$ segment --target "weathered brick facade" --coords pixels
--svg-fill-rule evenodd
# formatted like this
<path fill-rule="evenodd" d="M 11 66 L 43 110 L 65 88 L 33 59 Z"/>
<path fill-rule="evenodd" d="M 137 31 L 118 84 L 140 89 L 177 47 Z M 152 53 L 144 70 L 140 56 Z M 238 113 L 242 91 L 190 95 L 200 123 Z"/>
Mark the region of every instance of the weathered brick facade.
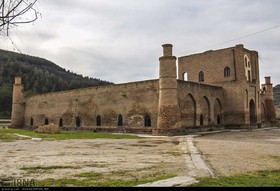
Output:
<path fill-rule="evenodd" d="M 44 94 L 24 98 L 20 77 L 16 78 L 13 94 L 12 127 L 36 127 L 40 125 L 51 123 L 58 124 L 61 129 L 81 129 L 112 132 L 139 132 L 159 134 L 179 134 L 202 130 L 213 129 L 217 127 L 246 127 L 259 126 L 263 123 L 275 121 L 275 110 L 273 102 L 273 94 L 272 85 L 268 76 L 266 82 L 260 90 L 258 52 L 245 49 L 242 44 L 229 48 L 201 53 L 178 58 L 178 80 L 176 63 L 177 59 L 172 53 L 172 44 L 164 44 L 163 49 L 163 55 L 159 60 L 160 68 L 159 79 L 96 87 Z"/>

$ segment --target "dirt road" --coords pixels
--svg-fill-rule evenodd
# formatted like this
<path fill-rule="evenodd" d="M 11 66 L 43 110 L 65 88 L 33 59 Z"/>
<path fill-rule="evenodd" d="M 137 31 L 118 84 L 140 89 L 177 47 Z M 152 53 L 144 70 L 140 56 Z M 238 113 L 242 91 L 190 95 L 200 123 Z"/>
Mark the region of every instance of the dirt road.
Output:
<path fill-rule="evenodd" d="M 134 171 L 140 174 L 159 169 L 176 174 L 178 176 L 190 175 L 191 171 L 193 176 L 210 176 L 210 174 L 196 169 L 187 163 L 191 161 L 189 145 L 183 145 L 184 136 L 178 137 L 149 137 L 138 139 L 114 139 L 72 140 L 49 141 L 43 140 L 42 141 L 29 139 L 12 142 L 0 142 L 1 149 L 0 158 L 0 177 L 27 178 L 36 178 L 37 180 L 49 178 L 59 179 L 60 178 L 70 178 L 82 172 L 97 172 L 102 173 L 124 171 Z M 259 129 L 252 131 L 235 131 L 212 134 L 196 137 L 192 141 L 202 154 L 202 157 L 208 164 L 213 169 L 214 175 L 230 175 L 249 171 L 271 169 L 280 169 L 280 128 L 273 129 Z M 32 170 L 32 167 L 37 167 L 39 166 L 43 167 L 50 166 L 63 166 L 66 168 L 47 170 Z"/>

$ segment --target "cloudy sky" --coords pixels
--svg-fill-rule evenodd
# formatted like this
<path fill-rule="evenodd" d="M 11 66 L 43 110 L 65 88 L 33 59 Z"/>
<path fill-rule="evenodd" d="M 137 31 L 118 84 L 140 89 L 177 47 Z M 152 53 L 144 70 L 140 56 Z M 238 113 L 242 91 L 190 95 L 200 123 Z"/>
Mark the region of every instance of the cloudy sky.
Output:
<path fill-rule="evenodd" d="M 176 57 L 202 52 L 210 49 L 214 50 L 234 46 L 238 44 L 244 44 L 245 48 L 258 51 L 260 59 L 260 66 L 261 84 L 264 76 L 271 76 L 273 85 L 280 84 L 279 56 L 280 40 L 280 0 L 256 0 L 252 1 L 244 0 L 135 0 L 37 0 L 36 9 L 43 15 L 34 24 L 22 25 L 11 31 L 10 37 L 14 43 L 1 35 L 0 47 L 9 50 L 19 50 L 23 53 L 45 58 L 56 63 L 62 67 L 83 75 L 113 82 L 120 83 L 158 78 L 158 59 L 162 54 L 162 44 L 170 43 L 174 46 L 173 52 Z"/>

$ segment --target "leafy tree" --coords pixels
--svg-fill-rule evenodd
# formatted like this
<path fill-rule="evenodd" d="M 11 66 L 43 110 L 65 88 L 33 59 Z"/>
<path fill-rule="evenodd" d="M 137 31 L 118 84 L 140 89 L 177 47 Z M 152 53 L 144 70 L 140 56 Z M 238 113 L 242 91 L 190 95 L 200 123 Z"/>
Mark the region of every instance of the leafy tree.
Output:
<path fill-rule="evenodd" d="M 91 78 L 76 74 L 72 72 L 68 72 L 64 69 L 53 63 L 44 59 L 30 56 L 8 51 L 0 50 L 0 113 L 0 117 L 10 117 L 11 113 L 12 99 L 12 89 L 14 81 L 14 76 L 21 76 L 25 91 L 25 96 L 31 96 L 36 94 L 74 89 L 88 87 L 110 84 L 110 82 L 100 80 L 100 79 Z"/>
<path fill-rule="evenodd" d="M 1 0 L 0 5 L 0 30 L 3 34 L 8 36 L 9 34 L 9 29 L 16 26 L 20 24 L 24 24 L 33 22 L 33 21 L 37 20 L 39 14 L 34 7 L 34 6 L 37 1 L 38 0 Z"/>

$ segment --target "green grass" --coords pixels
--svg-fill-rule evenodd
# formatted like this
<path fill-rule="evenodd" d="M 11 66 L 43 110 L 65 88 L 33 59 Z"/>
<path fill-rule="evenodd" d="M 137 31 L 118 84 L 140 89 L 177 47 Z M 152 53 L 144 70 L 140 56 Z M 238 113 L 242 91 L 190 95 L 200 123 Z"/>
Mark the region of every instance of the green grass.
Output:
<path fill-rule="evenodd" d="M 11 142 L 17 139 L 19 138 L 14 134 L 15 133 L 9 131 L 6 129 L 0 129 L 0 141 L 9 142 Z"/>
<path fill-rule="evenodd" d="M 263 171 L 251 172 L 247 174 L 236 175 L 232 176 L 226 176 L 228 177 L 223 176 L 215 178 L 198 178 L 199 182 L 191 185 L 191 187 L 279 187 L 280 185 L 280 170 L 265 170 L 267 171 Z"/>
<path fill-rule="evenodd" d="M 29 173 L 27 174 L 34 173 L 48 173 L 53 170 L 58 169 L 78 169 L 81 167 L 69 166 L 31 166 L 29 167 L 21 167 L 20 170 L 25 170 Z"/>
<path fill-rule="evenodd" d="M 175 177 L 175 174 L 169 174 L 163 171 L 151 169 L 152 172 L 149 173 L 147 172 L 141 175 L 137 174 L 139 171 L 135 172 L 129 171 L 118 171 L 107 173 L 87 172 L 75 175 L 76 178 L 69 178 L 53 179 L 49 178 L 44 180 L 39 181 L 35 181 L 35 186 L 44 187 L 44 186 L 51 187 L 53 186 L 58 187 L 115 187 L 128 187 L 135 186 L 141 184 L 152 182 L 169 178 Z"/>
<path fill-rule="evenodd" d="M 177 157 L 177 156 L 181 156 L 184 154 L 182 152 L 176 151 L 172 151 L 164 153 L 165 154 Z"/>
<path fill-rule="evenodd" d="M 100 133 L 90 132 L 78 132 L 80 131 L 74 132 L 62 132 L 55 134 L 50 134 L 36 133 L 32 131 L 23 129 L 0 129 L 0 140 L 5 141 L 12 141 L 22 139 L 22 138 L 16 136 L 15 133 L 32 137 L 48 139 L 53 140 L 58 140 L 77 139 L 95 139 L 99 138 L 110 139 L 138 139 L 139 137 L 131 135 L 119 134 Z"/>
<path fill-rule="evenodd" d="M 24 170 L 43 170 L 58 169 L 64 169 L 68 168 L 73 169 L 79 169 L 79 167 L 69 166 L 33 166 L 29 167 L 23 167 L 19 169 Z"/>

